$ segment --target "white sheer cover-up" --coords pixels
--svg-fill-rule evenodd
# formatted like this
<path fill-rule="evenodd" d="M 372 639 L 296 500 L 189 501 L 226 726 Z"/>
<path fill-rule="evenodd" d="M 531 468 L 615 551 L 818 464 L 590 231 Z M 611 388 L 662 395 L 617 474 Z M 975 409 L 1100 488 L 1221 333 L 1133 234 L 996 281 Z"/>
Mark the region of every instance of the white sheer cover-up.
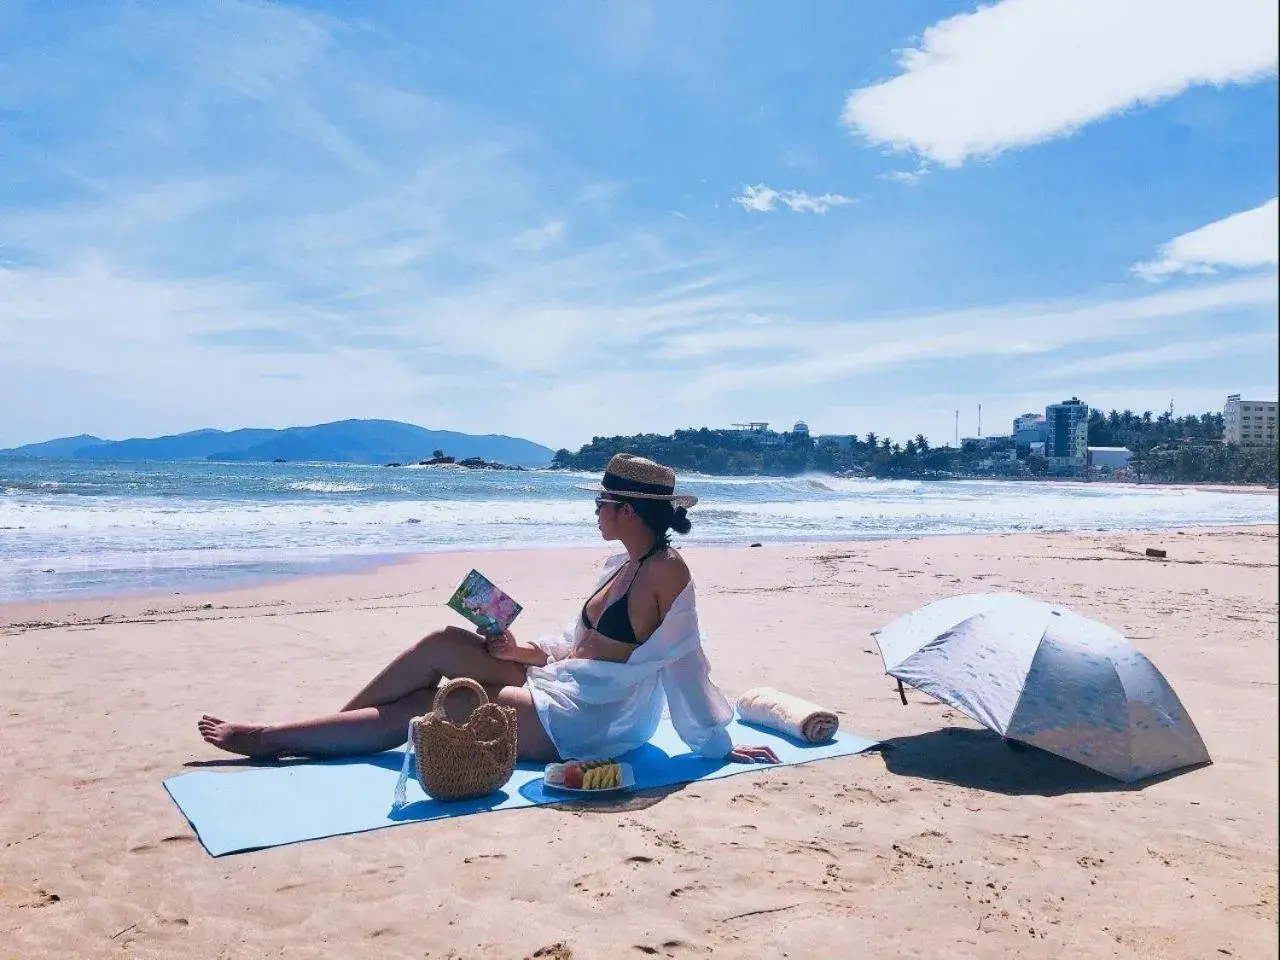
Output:
<path fill-rule="evenodd" d="M 692 751 L 707 758 L 723 758 L 733 747 L 726 728 L 735 715 L 732 706 L 711 679 L 696 607 L 695 588 L 692 580 L 678 596 L 658 627 L 645 642 L 637 646 L 625 664 L 572 657 L 571 652 L 587 630 L 577 614 L 561 632 L 531 641 L 549 656 L 546 666 L 529 668 L 526 681 L 543 727 L 563 759 L 610 759 L 644 744 L 652 737 L 662 717 L 664 700 L 676 732 Z M 598 591 L 610 574 L 627 559 L 626 553 L 609 558 L 593 592 Z"/>

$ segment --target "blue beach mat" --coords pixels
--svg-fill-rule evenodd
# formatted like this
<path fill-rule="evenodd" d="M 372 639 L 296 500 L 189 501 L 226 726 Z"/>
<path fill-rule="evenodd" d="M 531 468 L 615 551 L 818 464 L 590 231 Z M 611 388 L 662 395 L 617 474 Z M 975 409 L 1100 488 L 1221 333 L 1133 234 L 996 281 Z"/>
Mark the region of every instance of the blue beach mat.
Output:
<path fill-rule="evenodd" d="M 394 750 L 367 757 L 249 767 L 239 771 L 197 771 L 164 780 L 166 790 L 192 826 L 207 852 L 214 857 L 315 839 L 482 812 L 536 806 L 579 799 L 542 791 L 542 765 L 521 764 L 502 791 L 473 801 L 439 802 L 426 797 L 415 780 L 409 780 L 407 806 L 392 811 L 393 792 L 403 760 L 403 750 Z M 771 769 L 771 765 L 727 763 L 691 755 L 666 718 L 650 743 L 620 758 L 632 766 L 638 791 Z M 807 746 L 784 736 L 734 720 L 728 731 L 736 744 L 770 745 L 784 766 L 861 753 L 877 742 L 841 731 L 831 743 Z"/>

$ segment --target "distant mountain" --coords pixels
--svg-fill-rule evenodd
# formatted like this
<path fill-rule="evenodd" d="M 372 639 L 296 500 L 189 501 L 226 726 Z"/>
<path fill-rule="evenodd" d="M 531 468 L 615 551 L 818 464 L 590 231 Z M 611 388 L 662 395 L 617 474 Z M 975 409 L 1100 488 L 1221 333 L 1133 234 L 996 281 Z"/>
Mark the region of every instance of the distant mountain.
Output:
<path fill-rule="evenodd" d="M 91 445 L 104 443 L 103 439 L 90 435 L 78 435 L 73 437 L 60 438 L 38 443 L 29 444 L 12 450 L 0 450 L 0 456 L 13 455 L 40 458 L 71 458 L 77 449 Z"/>
<path fill-rule="evenodd" d="M 474 435 L 451 431 L 433 431 L 403 422 L 384 420 L 350 420 L 282 429 L 199 430 L 173 436 L 107 441 L 91 436 L 69 437 L 0 451 L 0 456 L 116 460 L 314 461 L 356 463 L 413 463 L 430 457 L 437 448 L 458 459 L 477 457 L 514 466 L 537 467 L 549 465 L 554 451 L 528 440 L 501 435 Z"/>
<path fill-rule="evenodd" d="M 227 432 L 211 429 L 204 429 L 181 434 L 151 439 L 133 438 L 120 441 L 105 441 L 75 449 L 71 455 L 77 459 L 150 460 L 183 460 L 228 459 L 227 454 L 241 451 L 268 440 L 282 431 L 266 429 L 240 429 Z"/>

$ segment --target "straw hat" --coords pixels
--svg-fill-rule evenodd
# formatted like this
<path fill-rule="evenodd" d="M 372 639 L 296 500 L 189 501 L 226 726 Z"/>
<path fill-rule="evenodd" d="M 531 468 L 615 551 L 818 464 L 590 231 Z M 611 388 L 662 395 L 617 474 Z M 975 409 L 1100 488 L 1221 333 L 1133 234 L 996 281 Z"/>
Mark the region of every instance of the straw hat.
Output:
<path fill-rule="evenodd" d="M 579 489 L 600 493 L 609 493 L 628 498 L 663 500 L 687 509 L 693 507 L 698 501 L 697 496 L 675 493 L 675 473 L 670 468 L 645 458 L 620 452 L 610 460 L 606 468 L 601 485 L 577 485 Z"/>

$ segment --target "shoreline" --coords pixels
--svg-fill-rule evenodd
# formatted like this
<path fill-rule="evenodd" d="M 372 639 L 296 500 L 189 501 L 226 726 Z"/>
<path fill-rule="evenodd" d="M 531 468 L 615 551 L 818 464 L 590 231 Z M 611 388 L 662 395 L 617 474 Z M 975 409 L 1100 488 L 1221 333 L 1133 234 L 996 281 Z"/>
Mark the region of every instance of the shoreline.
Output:
<path fill-rule="evenodd" d="M 202 605 L 273 592 L 288 592 L 331 584 L 336 588 L 359 584 L 381 575 L 443 567 L 456 571 L 459 582 L 472 563 L 457 563 L 463 558 L 484 558 L 473 562 L 503 569 L 517 569 L 510 560 L 535 552 L 551 557 L 562 554 L 574 557 L 593 553 L 602 562 L 621 548 L 602 541 L 596 544 L 521 544 L 495 547 L 445 548 L 438 550 L 369 555 L 341 570 L 307 571 L 268 577 L 247 576 L 202 584 L 193 583 L 180 590 L 125 590 L 103 593 L 79 593 L 0 602 L 0 637 L 20 610 L 31 611 L 59 610 L 85 604 L 97 604 L 112 608 L 141 604 L 155 606 L 180 600 L 181 609 L 199 609 Z M 873 544 L 907 544 L 920 541 L 982 543 L 993 540 L 1048 541 L 1079 537 L 1176 537 L 1250 534 L 1269 530 L 1280 534 L 1280 525 L 1272 522 L 1243 525 L 1095 530 L 1067 530 L 966 533 L 925 533 L 897 536 L 718 543 L 673 543 L 683 553 L 718 555 L 753 550 L 799 552 L 855 550 Z"/>
<path fill-rule="evenodd" d="M 448 545 L 437 549 L 361 554 L 320 554 L 302 561 L 278 561 L 279 572 L 265 574 L 254 571 L 237 572 L 234 565 L 217 568 L 222 574 L 184 579 L 175 575 L 171 588 L 123 587 L 115 589 L 74 591 L 15 599 L 0 599 L 0 614 L 13 607 L 77 602 L 158 601 L 171 597 L 231 593 L 288 585 L 292 583 L 360 575 L 440 557 L 537 552 L 612 550 L 597 543 L 543 543 L 468 546 Z M 790 549 L 814 545 L 838 546 L 859 544 L 1003 537 L 1044 537 L 1098 534 L 1131 536 L 1173 534 L 1208 531 L 1241 531 L 1278 526 L 1270 520 L 1249 524 L 1091 529 L 1054 529 L 1034 531 L 932 532 L 858 537 L 839 535 L 828 538 L 753 540 L 681 543 L 677 540 L 673 545 L 678 549 L 747 549 L 758 543 L 763 547 Z"/>

